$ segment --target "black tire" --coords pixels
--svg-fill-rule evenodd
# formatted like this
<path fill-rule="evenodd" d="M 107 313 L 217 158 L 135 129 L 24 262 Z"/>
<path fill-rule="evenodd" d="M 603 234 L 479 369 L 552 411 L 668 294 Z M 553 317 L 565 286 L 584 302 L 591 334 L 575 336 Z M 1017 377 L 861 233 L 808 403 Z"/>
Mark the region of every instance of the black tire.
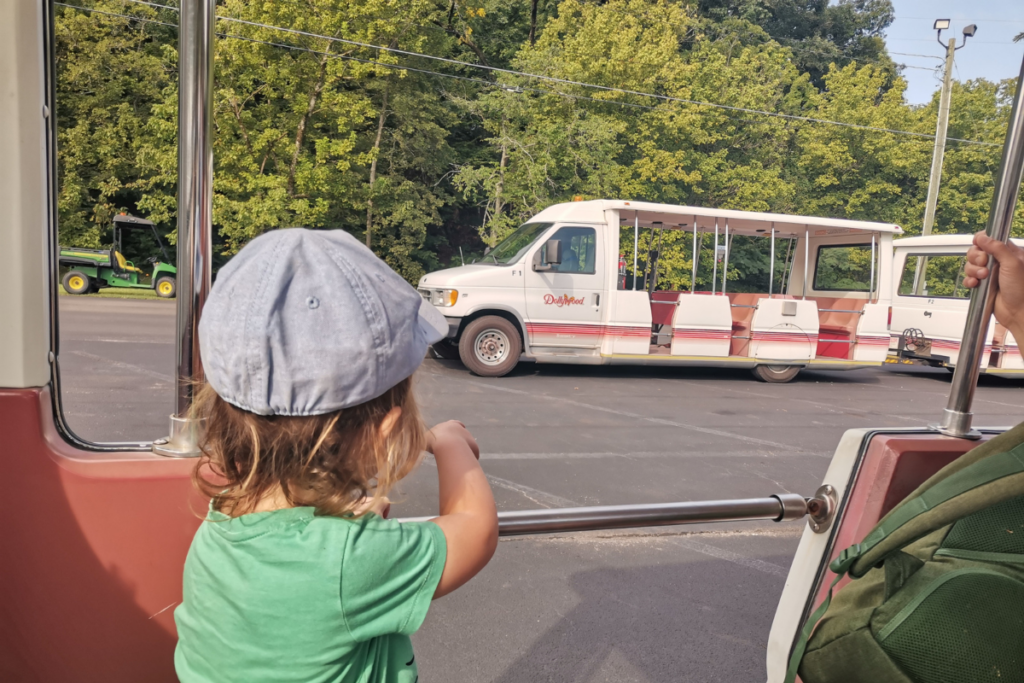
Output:
<path fill-rule="evenodd" d="M 92 287 L 92 281 L 90 277 L 80 271 L 72 270 L 65 274 L 62 280 L 62 285 L 66 292 L 75 295 L 81 295 L 88 294 Z"/>
<path fill-rule="evenodd" d="M 790 381 L 803 369 L 799 366 L 783 366 L 757 365 L 752 371 L 755 377 L 760 381 L 770 383 L 786 383 Z"/>
<path fill-rule="evenodd" d="M 499 377 L 508 374 L 517 364 L 522 351 L 522 340 L 517 326 L 500 316 L 485 316 L 471 322 L 464 330 L 459 343 L 460 357 L 464 365 L 474 374 L 486 377 Z"/>
<path fill-rule="evenodd" d="M 159 297 L 164 298 L 174 298 L 176 295 L 176 283 L 175 278 L 168 276 L 159 277 L 154 284 L 154 290 Z"/>
<path fill-rule="evenodd" d="M 430 347 L 438 358 L 446 360 L 460 360 L 460 355 L 459 344 L 455 340 L 449 339 L 443 339 Z"/>

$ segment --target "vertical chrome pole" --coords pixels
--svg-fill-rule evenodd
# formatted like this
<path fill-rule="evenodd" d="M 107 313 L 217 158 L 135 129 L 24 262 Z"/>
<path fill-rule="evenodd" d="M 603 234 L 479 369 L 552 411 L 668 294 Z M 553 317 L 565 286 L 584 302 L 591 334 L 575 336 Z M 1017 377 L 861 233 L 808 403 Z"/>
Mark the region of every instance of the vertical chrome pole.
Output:
<path fill-rule="evenodd" d="M 728 218 L 725 221 L 725 233 L 724 237 L 725 251 L 723 262 L 723 271 L 722 294 L 726 294 L 727 284 L 727 272 L 730 246 L 729 237 L 729 229 Z"/>
<path fill-rule="evenodd" d="M 995 284 L 998 279 L 998 262 L 989 257 L 989 276 L 972 291 L 960 352 L 955 370 L 948 402 L 937 430 L 944 434 L 963 438 L 979 438 L 980 434 L 971 427 L 973 416 L 971 412 L 981 359 L 994 304 Z M 1010 118 L 986 231 L 991 238 L 1008 241 L 1024 170 L 1024 62 L 1020 71 L 1015 98 Z"/>
<path fill-rule="evenodd" d="M 869 297 L 869 302 L 873 301 L 874 297 L 875 283 L 875 270 L 876 248 L 876 236 L 873 232 L 872 236 L 871 249 L 871 269 L 870 274 Z"/>
<path fill-rule="evenodd" d="M 653 222 L 651 230 L 647 253 L 645 260 L 644 283 L 644 291 L 650 291 L 650 284 L 652 276 L 652 265 L 653 239 L 655 231 L 654 224 L 661 225 L 660 221 L 656 222 Z"/>
<path fill-rule="evenodd" d="M 803 287 L 802 298 L 806 300 L 806 294 L 808 285 L 809 271 L 809 227 L 805 225 L 805 257 L 803 281 Z"/>
<path fill-rule="evenodd" d="M 694 215 L 693 232 L 692 267 L 691 290 L 691 295 L 696 292 L 696 280 L 699 256 L 697 242 L 697 219 Z"/>
<path fill-rule="evenodd" d="M 192 401 L 193 383 L 203 378 L 197 332 L 200 312 L 210 289 L 210 258 L 212 250 L 212 96 L 215 0 L 181 0 L 179 16 L 179 84 L 177 238 L 177 363 L 176 414 L 171 416 L 170 438 L 154 441 L 154 451 L 160 454 L 180 457 L 198 455 L 196 426 L 187 419 Z"/>
<path fill-rule="evenodd" d="M 773 288 L 775 253 L 775 245 L 774 238 L 775 230 L 773 221 L 771 228 L 770 239 L 770 267 L 769 290 L 768 294 L 770 299 L 772 295 Z"/>
<path fill-rule="evenodd" d="M 638 210 L 635 214 L 634 252 L 634 260 L 633 283 L 633 291 L 637 291 L 638 261 L 638 239 L 639 233 Z"/>
<path fill-rule="evenodd" d="M 715 295 L 717 284 L 717 268 L 718 254 L 717 250 L 718 244 L 719 232 L 718 217 L 715 221 L 714 247 L 713 252 L 713 267 L 712 290 L 712 295 Z"/>

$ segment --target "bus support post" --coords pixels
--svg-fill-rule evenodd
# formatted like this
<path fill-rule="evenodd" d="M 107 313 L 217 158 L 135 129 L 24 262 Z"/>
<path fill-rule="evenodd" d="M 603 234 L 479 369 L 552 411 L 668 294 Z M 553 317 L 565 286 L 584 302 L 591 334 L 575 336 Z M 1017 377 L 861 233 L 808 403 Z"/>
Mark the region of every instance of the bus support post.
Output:
<path fill-rule="evenodd" d="M 719 235 L 719 228 L 718 217 L 715 221 L 714 248 L 713 255 L 714 253 L 713 266 L 712 289 L 712 295 L 715 295 L 717 284 L 718 243 Z"/>
<path fill-rule="evenodd" d="M 212 224 L 212 100 L 215 0 L 182 0 L 179 15 L 179 78 L 178 167 L 177 312 L 176 413 L 170 417 L 170 437 L 154 440 L 153 451 L 157 454 L 174 457 L 194 457 L 199 455 L 197 425 L 187 416 L 192 403 L 194 384 L 203 377 L 199 352 L 198 327 L 200 312 L 209 292 L 211 280 Z"/>
<path fill-rule="evenodd" d="M 972 291 L 959 355 L 955 369 L 948 402 L 940 423 L 935 427 L 943 434 L 960 438 L 979 439 L 981 433 L 971 428 L 973 416 L 971 411 L 989 324 L 994 306 L 995 284 L 998 279 L 998 263 L 990 256 L 988 266 L 989 276 Z M 1024 171 L 1024 83 L 1024 62 L 1022 62 L 1015 98 L 1009 122 L 986 231 L 990 237 L 1004 242 L 1008 240 Z"/>
<path fill-rule="evenodd" d="M 726 218 L 724 229 L 725 230 L 724 239 L 725 250 L 723 262 L 723 268 L 722 295 L 726 294 L 727 284 L 727 276 L 729 257 L 730 246 L 729 235 L 729 225 L 728 218 Z"/>

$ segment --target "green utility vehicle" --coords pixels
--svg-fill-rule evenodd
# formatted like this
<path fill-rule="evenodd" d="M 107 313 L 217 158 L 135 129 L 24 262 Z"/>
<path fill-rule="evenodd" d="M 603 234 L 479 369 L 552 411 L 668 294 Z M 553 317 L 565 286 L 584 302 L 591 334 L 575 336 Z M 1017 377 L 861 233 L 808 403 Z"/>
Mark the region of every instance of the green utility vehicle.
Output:
<path fill-rule="evenodd" d="M 63 287 L 70 294 L 80 295 L 96 292 L 105 287 L 141 289 L 153 289 L 159 297 L 174 298 L 176 293 L 176 267 L 170 263 L 168 254 L 153 222 L 126 214 L 120 214 L 113 218 L 113 229 L 114 245 L 108 250 L 60 247 L 59 264 L 68 269 L 62 280 Z M 151 231 L 162 253 L 164 262 L 154 257 L 147 260 L 153 267 L 149 276 L 131 261 L 125 259 L 122 253 L 123 245 L 122 232 L 126 229 Z M 141 282 L 147 276 L 150 282 Z"/>

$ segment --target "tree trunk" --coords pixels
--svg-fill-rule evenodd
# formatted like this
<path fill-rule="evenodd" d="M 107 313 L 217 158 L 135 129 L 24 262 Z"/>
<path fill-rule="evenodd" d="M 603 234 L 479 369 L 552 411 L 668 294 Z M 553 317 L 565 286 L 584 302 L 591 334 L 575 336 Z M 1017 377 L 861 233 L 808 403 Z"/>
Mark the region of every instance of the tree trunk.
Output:
<path fill-rule="evenodd" d="M 499 166 L 499 179 L 495 189 L 495 207 L 491 222 L 489 239 L 492 247 L 496 245 L 497 239 L 494 226 L 494 222 L 500 215 L 504 205 L 502 196 L 503 192 L 504 180 L 507 163 L 507 144 L 505 138 L 505 127 L 503 122 L 501 132 L 502 136 L 501 155 Z"/>
<path fill-rule="evenodd" d="M 367 210 L 366 233 L 365 238 L 367 248 L 371 247 L 372 222 L 373 212 L 373 200 L 372 195 L 376 177 L 377 163 L 384 125 L 387 117 L 387 107 L 389 90 L 389 83 L 386 83 L 384 88 L 375 141 L 373 147 L 374 152 L 373 159 L 371 163 L 369 179 L 369 196 L 367 202 Z"/>
<path fill-rule="evenodd" d="M 315 109 L 318 97 L 324 87 L 328 59 L 325 55 L 321 61 L 318 78 L 314 88 L 310 95 L 306 111 L 300 120 L 298 125 L 292 159 L 288 176 L 287 189 L 289 196 L 294 196 L 295 176 L 307 123 Z"/>
<path fill-rule="evenodd" d="M 532 47 L 535 43 L 537 19 L 538 0 L 531 0 L 531 14 L 530 19 L 529 42 Z"/>

